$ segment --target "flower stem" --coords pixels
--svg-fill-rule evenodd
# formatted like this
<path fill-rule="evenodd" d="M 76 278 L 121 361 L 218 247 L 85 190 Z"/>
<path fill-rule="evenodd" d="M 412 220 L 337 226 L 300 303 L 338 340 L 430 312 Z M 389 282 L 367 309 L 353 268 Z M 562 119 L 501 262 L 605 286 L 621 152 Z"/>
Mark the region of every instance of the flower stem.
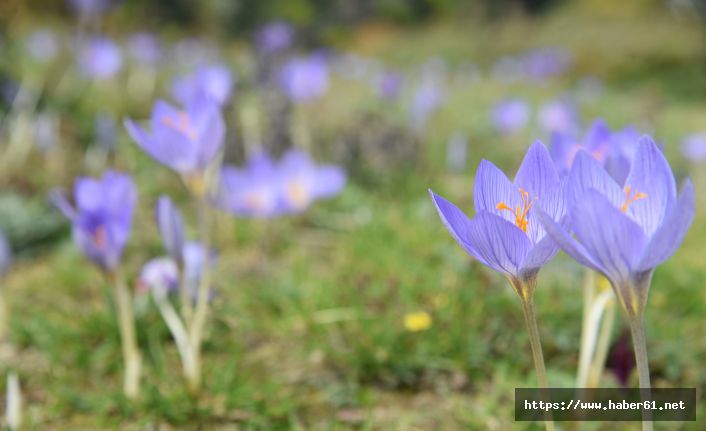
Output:
<path fill-rule="evenodd" d="M 190 326 L 189 337 L 192 350 L 193 369 L 191 373 L 186 376 L 190 389 L 195 392 L 200 389 L 201 381 L 201 347 L 208 309 L 208 303 L 209 287 L 211 283 L 211 266 L 209 260 L 209 232 L 208 205 L 204 196 L 200 196 L 197 202 L 197 208 L 200 238 L 201 244 L 205 251 L 206 255 L 204 261 L 201 278 L 199 281 L 196 301 L 196 305 L 192 321 Z"/>
<path fill-rule="evenodd" d="M 531 349 L 539 387 L 544 388 L 548 388 L 548 383 L 543 355 L 538 327 L 536 321 L 536 317 L 532 295 L 530 294 L 526 296 L 521 296 L 521 301 L 524 315 L 529 335 Z M 547 431 L 554 431 L 554 424 L 549 413 L 545 420 L 545 426 Z"/>
<path fill-rule="evenodd" d="M 639 378 L 639 384 L 641 391 L 642 401 L 646 401 L 651 398 L 650 391 L 650 376 L 649 369 L 643 316 L 641 314 L 629 318 L 629 321 Z M 643 431 L 653 431 L 653 426 L 651 419 L 651 412 L 648 410 L 643 410 L 643 418 L 642 427 Z"/>
<path fill-rule="evenodd" d="M 158 309 L 171 333 L 178 350 L 182 364 L 184 375 L 191 380 L 194 372 L 193 352 L 185 325 L 172 305 L 166 297 L 154 294 L 153 297 Z"/>
<path fill-rule="evenodd" d="M 139 387 L 141 362 L 140 353 L 137 344 L 134 317 L 132 306 L 132 299 L 124 280 L 120 274 L 116 274 L 114 278 L 114 293 L 118 316 L 118 320 L 122 346 L 122 350 L 125 367 L 124 386 L 124 392 L 126 396 L 131 399 L 137 398 L 139 391 Z"/>
<path fill-rule="evenodd" d="M 587 379 L 590 365 L 591 353 L 589 347 L 590 341 L 588 335 L 589 322 L 588 321 L 595 290 L 595 273 L 591 270 L 587 268 L 584 274 L 584 279 L 582 284 L 583 296 L 583 306 L 582 319 L 581 336 L 577 377 L 576 386 L 580 388 L 586 387 Z"/>
<path fill-rule="evenodd" d="M 588 378 L 588 387 L 599 387 L 601 376 L 603 372 L 609 348 L 616 313 L 615 300 L 613 295 L 610 300 L 606 302 L 603 321 L 597 343 L 594 357 L 590 367 Z"/>

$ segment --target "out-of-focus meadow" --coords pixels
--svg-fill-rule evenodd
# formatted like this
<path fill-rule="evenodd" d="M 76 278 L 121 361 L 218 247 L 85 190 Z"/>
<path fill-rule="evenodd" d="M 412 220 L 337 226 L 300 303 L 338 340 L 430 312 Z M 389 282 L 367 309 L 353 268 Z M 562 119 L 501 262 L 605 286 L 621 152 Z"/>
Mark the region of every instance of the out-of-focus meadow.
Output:
<path fill-rule="evenodd" d="M 553 132 L 583 134 L 597 117 L 615 131 L 631 126 L 658 139 L 679 180 L 691 176 L 697 193 L 697 216 L 681 250 L 655 272 L 646 319 L 653 386 L 698 388 L 697 422 L 656 424 L 658 430 L 703 430 L 706 350 L 706 262 L 703 245 L 706 240 L 706 32 L 703 1 L 602 1 L 549 2 L 371 1 L 362 2 L 280 1 L 3 1 L 0 9 L 0 228 L 11 246 L 13 259 L 0 277 L 7 322 L 0 350 L 0 381 L 11 370 L 18 373 L 23 395 L 23 424 L 27 429 L 382 430 L 496 430 L 540 428 L 513 422 L 513 388 L 535 386 L 527 336 L 519 304 L 504 279 L 471 259 L 453 241 L 440 223 L 426 190 L 431 187 L 472 213 L 472 176 L 481 159 L 489 159 L 508 173 L 516 171 L 526 148 L 538 138 L 550 146 Z M 227 130 L 222 160 L 238 166 L 262 148 L 277 157 L 290 146 L 307 150 L 318 163 L 335 163 L 346 171 L 347 183 L 339 195 L 313 203 L 306 211 L 263 218 L 216 213 L 212 239 L 219 256 L 213 277 L 215 290 L 204 347 L 204 386 L 197 397 L 186 390 L 172 336 L 138 280 L 144 262 L 164 254 L 153 211 L 158 194 L 167 193 L 180 205 L 188 225 L 193 226 L 195 210 L 179 177 L 144 153 L 127 134 L 123 118 L 147 119 L 156 99 L 175 101 L 175 80 L 207 66 L 227 67 L 232 87 L 222 108 Z M 138 189 L 138 207 L 121 268 L 134 292 L 138 342 L 143 356 L 143 389 L 137 402 L 123 398 L 120 338 L 109 286 L 72 243 L 70 225 L 47 199 L 55 187 L 70 191 L 76 176 L 97 176 L 110 167 L 132 175 Z M 581 332 L 581 268 L 562 253 L 542 271 L 535 299 L 550 384 L 573 386 Z M 614 327 L 614 344 L 601 385 L 618 386 L 622 350 L 631 349 L 621 314 Z M 560 429 L 613 430 L 638 429 L 638 423 L 564 423 Z M 322 72 L 304 68 L 294 79 L 283 71 L 292 61 L 321 61 Z"/>

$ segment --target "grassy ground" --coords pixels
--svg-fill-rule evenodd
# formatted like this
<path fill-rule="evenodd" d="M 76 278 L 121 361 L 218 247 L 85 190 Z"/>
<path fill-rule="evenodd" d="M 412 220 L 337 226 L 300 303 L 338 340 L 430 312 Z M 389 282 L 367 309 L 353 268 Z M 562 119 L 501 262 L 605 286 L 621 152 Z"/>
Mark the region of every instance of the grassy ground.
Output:
<path fill-rule="evenodd" d="M 514 138 L 496 137 L 486 123 L 489 103 L 501 96 L 520 94 L 536 102 L 561 94 L 569 82 L 509 87 L 483 81 L 470 85 L 457 84 L 423 141 L 421 160 L 412 174 L 392 166 L 354 178 L 341 197 L 317 205 L 303 216 L 269 221 L 243 221 L 217 215 L 216 245 L 219 250 L 218 291 L 205 352 L 205 389 L 198 399 L 185 392 L 177 356 L 168 331 L 150 302 L 138 297 L 138 338 L 145 358 L 145 388 L 140 401 L 132 404 L 122 398 L 119 338 L 108 288 L 97 272 L 88 266 L 67 238 L 35 259 L 20 259 L 3 284 L 10 311 L 9 340 L 0 350 L 4 362 L 19 371 L 26 400 L 25 420 L 29 429 L 83 430 L 104 429 L 305 430 L 482 430 L 541 429 L 513 422 L 513 388 L 534 385 L 531 358 L 519 302 L 502 278 L 473 262 L 452 242 L 440 223 L 425 191 L 429 186 L 471 211 L 472 173 L 481 157 L 491 159 L 509 173 L 518 167 L 522 149 L 536 137 L 536 129 Z M 696 387 L 700 397 L 706 386 L 706 339 L 703 335 L 706 268 L 701 251 L 706 232 L 706 175 L 680 158 L 676 144 L 682 135 L 706 124 L 706 105 L 693 96 L 706 90 L 697 80 L 686 92 L 683 79 L 699 54 L 697 27 L 662 24 L 662 20 L 623 22 L 618 18 L 575 21 L 571 11 L 542 23 L 512 22 L 472 30 L 449 23 L 403 33 L 384 29 L 376 41 L 358 37 L 353 47 L 403 64 L 423 60 L 428 53 L 447 55 L 454 61 L 480 54 L 489 35 L 499 34 L 495 54 L 570 35 L 565 42 L 579 50 L 579 67 L 589 72 L 611 74 L 603 94 L 582 106 L 585 119 L 601 114 L 615 127 L 632 120 L 647 121 L 666 149 L 679 177 L 691 173 L 698 191 L 697 219 L 681 250 L 655 273 L 647 318 L 650 364 L 655 386 Z M 556 386 L 573 386 L 580 330 L 580 268 L 562 254 L 542 272 L 536 299 L 550 382 Z M 143 261 L 162 253 L 152 218 L 151 206 L 158 191 L 166 190 L 180 199 L 188 218 L 193 211 L 176 179 L 142 155 L 122 135 L 117 165 L 135 174 L 142 201 L 124 269 L 133 282 Z M 366 106 L 356 90 L 338 83 L 350 95 L 344 105 L 330 97 L 318 109 L 329 114 L 316 123 L 321 136 L 334 136 L 340 121 Z M 471 133 L 470 166 L 464 174 L 448 174 L 443 167 L 444 139 L 455 129 Z M 404 328 L 405 314 L 423 311 L 432 317 L 430 328 L 413 333 Z M 656 425 L 657 430 L 700 430 L 706 403 L 700 398 L 696 423 Z M 611 430 L 638 429 L 638 424 L 566 424 L 562 429 Z M 47 183 L 32 191 L 39 202 Z M 605 374 L 603 385 L 615 385 L 612 375 Z M 598 41 L 586 42 L 590 27 Z M 632 54 L 639 65 L 620 59 Z M 617 37 L 621 46 L 608 48 Z M 598 60 L 593 54 L 612 53 Z"/>

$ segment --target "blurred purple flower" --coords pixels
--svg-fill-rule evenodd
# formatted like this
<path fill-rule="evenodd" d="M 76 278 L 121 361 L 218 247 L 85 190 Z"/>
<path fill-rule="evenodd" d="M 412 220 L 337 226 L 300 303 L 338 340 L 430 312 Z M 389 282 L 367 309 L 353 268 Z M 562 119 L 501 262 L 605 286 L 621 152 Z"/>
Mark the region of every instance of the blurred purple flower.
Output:
<path fill-rule="evenodd" d="M 77 179 L 74 186 L 74 196 L 76 207 L 72 206 L 61 192 L 56 190 L 52 192 L 51 196 L 54 203 L 72 223 L 74 241 L 88 259 L 107 272 L 112 272 L 117 268 L 125 245 L 128 240 L 131 231 L 133 211 L 137 200 L 137 193 L 134 184 L 129 176 L 113 171 L 107 171 L 100 180 L 82 177 Z"/>
<path fill-rule="evenodd" d="M 329 85 L 329 75 L 328 66 L 325 57 L 321 54 L 313 54 L 306 57 L 299 57 L 291 59 L 285 63 L 280 71 L 279 78 L 280 85 L 285 94 L 295 103 L 304 103 L 312 101 L 321 97 L 326 93 Z"/>
<path fill-rule="evenodd" d="M 202 278 L 205 266 L 214 267 L 217 259 L 217 254 L 212 250 L 205 247 L 202 243 L 196 242 L 188 242 L 184 244 L 183 253 L 184 259 L 183 270 L 183 274 L 190 296 L 194 299 L 196 299 L 198 288 Z"/>
<path fill-rule="evenodd" d="M 384 71 L 375 78 L 374 84 L 379 97 L 386 100 L 393 100 L 399 98 L 402 88 L 403 82 L 403 78 L 400 73 L 389 71 Z"/>
<path fill-rule="evenodd" d="M 429 78 L 425 78 L 422 82 L 416 89 L 409 110 L 410 120 L 414 128 L 418 130 L 424 129 L 431 115 L 439 109 L 444 99 L 444 95 L 442 89 L 435 79 Z"/>
<path fill-rule="evenodd" d="M 700 132 L 702 133 L 697 133 L 686 136 L 682 141 L 681 150 L 684 157 L 693 162 L 701 163 L 706 161 L 706 132 Z"/>
<path fill-rule="evenodd" d="M 228 100 L 231 94 L 233 83 L 233 78 L 230 70 L 225 65 L 216 65 L 207 67 L 200 67 L 192 74 L 176 79 L 172 85 L 172 93 L 179 102 L 184 105 L 188 105 L 200 98 L 207 98 L 213 101 L 219 106 L 223 106 Z"/>
<path fill-rule="evenodd" d="M 164 246 L 166 250 L 173 259 L 181 265 L 184 261 L 183 251 L 185 239 L 185 231 L 182 217 L 180 212 L 168 196 L 163 195 L 158 198 L 155 211 L 157 223 Z"/>
<path fill-rule="evenodd" d="M 533 280 L 542 266 L 546 264 L 558 252 L 558 247 L 546 233 L 536 216 L 535 208 L 548 212 L 550 219 L 561 222 L 564 217 L 564 190 L 558 174 L 544 145 L 538 142 L 530 147 L 512 183 L 503 173 L 489 161 L 483 160 L 476 173 L 473 196 L 476 215 L 471 219 L 450 202 L 430 191 L 430 195 L 445 226 L 452 236 L 465 251 L 482 263 L 507 277 L 523 299 L 528 292 L 520 292 L 520 286 L 527 286 L 528 280 Z"/>
<path fill-rule="evenodd" d="M 563 73 L 571 66 L 573 59 L 571 54 L 567 49 L 560 47 L 545 47 L 531 50 L 524 55 L 523 60 L 524 74 L 526 78 L 533 79 L 542 80 L 554 77 Z"/>
<path fill-rule="evenodd" d="M 243 168 L 239 168 L 232 166 L 223 166 L 220 175 L 220 185 L 215 200 L 215 205 L 219 208 L 234 215 L 242 217 L 267 218 L 274 217 L 282 213 L 282 209 L 279 197 L 280 189 L 280 177 L 274 161 L 264 152 L 251 157 Z"/>
<path fill-rule="evenodd" d="M 142 33 L 135 33 L 130 36 L 127 41 L 127 50 L 133 61 L 140 65 L 153 67 L 156 66 L 160 59 L 162 54 L 162 49 L 158 40 L 153 34 L 144 32 Z"/>
<path fill-rule="evenodd" d="M 579 151 L 583 150 L 587 152 L 594 158 L 602 164 L 604 164 L 610 147 L 611 132 L 606 123 L 601 119 L 596 119 L 587 131 L 583 139 L 577 138 L 574 133 L 563 133 L 555 132 L 552 136 L 550 148 L 550 153 L 560 175 L 566 175 L 570 170 L 575 158 Z"/>
<path fill-rule="evenodd" d="M 72 9 L 78 14 L 87 17 L 96 17 L 101 15 L 111 7 L 111 0 L 68 0 L 67 2 Z"/>
<path fill-rule="evenodd" d="M 678 197 L 674 176 L 665 157 L 649 136 L 644 136 L 640 143 L 628 176 L 623 187 L 612 178 L 595 159 L 583 151 L 578 154 L 570 172 L 567 185 L 567 199 L 569 226 L 576 238 L 572 237 L 569 230 L 557 224 L 553 218 L 539 213 L 542 224 L 550 235 L 562 249 L 579 263 L 603 274 L 611 283 L 620 303 L 629 316 L 633 318 L 641 316 L 646 304 L 650 278 L 655 267 L 665 261 L 675 252 L 685 236 L 694 216 L 694 191 L 691 182 L 687 179 Z"/>
<path fill-rule="evenodd" d="M 307 153 L 297 150 L 289 150 L 277 164 L 266 153 L 261 153 L 250 159 L 244 168 L 227 166 L 222 169 L 220 187 L 215 199 L 215 206 L 234 215 L 244 217 L 267 218 L 288 214 L 301 212 L 307 208 L 316 200 L 331 197 L 339 193 L 347 181 L 345 174 L 339 167 L 332 165 L 316 165 Z"/>
<path fill-rule="evenodd" d="M 130 135 L 140 147 L 156 160 L 183 175 L 202 173 L 213 160 L 223 144 L 225 129 L 224 122 L 219 108 L 211 101 L 202 98 L 194 101 L 187 106 L 185 110 L 180 110 L 163 101 L 157 101 L 154 106 L 151 117 L 151 133 L 147 133 L 131 119 L 125 119 L 125 125 Z"/>
<path fill-rule="evenodd" d="M 291 46 L 294 38 L 294 29 L 286 22 L 277 21 L 266 24 L 258 31 L 256 37 L 256 44 L 258 49 L 265 54 L 274 54 L 285 50 Z"/>
<path fill-rule="evenodd" d="M 631 168 L 632 161 L 634 160 L 641 138 L 640 133 L 633 126 L 628 126 L 620 130 L 612 133 L 610 137 L 609 150 L 605 162 L 605 168 L 617 183 L 621 185 L 625 183 Z"/>
<path fill-rule="evenodd" d="M 152 290 L 163 296 L 169 295 L 177 292 L 179 287 L 179 272 L 177 266 L 173 260 L 167 257 L 160 257 L 148 261 L 142 268 L 138 281 L 138 289 L 143 292 Z"/>
<path fill-rule="evenodd" d="M 120 49 L 111 39 L 104 37 L 95 37 L 84 42 L 79 49 L 77 61 L 79 70 L 84 76 L 97 79 L 109 79 L 116 75 L 122 69 L 122 55 Z"/>
<path fill-rule="evenodd" d="M 290 150 L 283 157 L 279 165 L 281 184 L 281 197 L 283 210 L 290 213 L 298 213 L 309 207 L 315 200 L 333 197 L 342 190 L 346 182 L 346 175 L 340 167 L 333 165 L 316 165 L 308 154 L 299 150 Z"/>
<path fill-rule="evenodd" d="M 28 36 L 25 42 L 25 47 L 29 55 L 38 62 L 47 63 L 55 59 L 60 49 L 59 43 L 56 34 L 49 30 L 43 29 L 34 32 Z"/>
<path fill-rule="evenodd" d="M 523 129 L 527 124 L 530 118 L 530 107 L 523 99 L 507 99 L 499 102 L 493 106 L 491 113 L 491 121 L 495 128 L 501 133 L 507 135 L 516 133 Z"/>
<path fill-rule="evenodd" d="M 10 245 L 2 231 L 0 231 L 0 277 L 7 272 L 12 263 L 12 253 Z"/>
<path fill-rule="evenodd" d="M 546 103 L 540 107 L 538 114 L 538 123 L 543 130 L 548 133 L 574 133 L 579 129 L 580 125 L 577 109 L 575 104 L 569 101 L 558 99 Z"/>

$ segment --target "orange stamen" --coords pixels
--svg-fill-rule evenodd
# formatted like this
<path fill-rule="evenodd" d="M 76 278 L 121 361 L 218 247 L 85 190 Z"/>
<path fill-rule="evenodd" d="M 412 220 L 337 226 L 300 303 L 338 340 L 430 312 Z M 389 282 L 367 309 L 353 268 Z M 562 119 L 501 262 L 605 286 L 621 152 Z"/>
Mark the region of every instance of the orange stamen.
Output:
<path fill-rule="evenodd" d="M 620 209 L 623 213 L 627 212 L 629 205 L 633 203 L 638 200 L 648 198 L 647 194 L 640 192 L 635 192 L 631 197 L 631 191 L 632 191 L 630 186 L 625 186 L 624 189 L 626 197 L 624 202 Z"/>
<path fill-rule="evenodd" d="M 537 199 L 530 201 L 528 192 L 521 188 L 519 188 L 522 201 L 522 206 L 518 205 L 514 210 L 502 201 L 496 205 L 496 209 L 501 211 L 506 210 L 511 212 L 515 217 L 515 223 L 523 232 L 527 232 L 528 222 L 528 213 L 536 200 Z"/>
<path fill-rule="evenodd" d="M 107 233 L 105 227 L 101 225 L 97 227 L 93 234 L 93 241 L 96 246 L 100 249 L 104 248 L 107 244 Z"/>
<path fill-rule="evenodd" d="M 171 117 L 167 116 L 163 116 L 161 120 L 163 124 L 176 130 L 181 133 L 187 135 L 190 139 L 195 140 L 196 138 L 196 133 L 191 124 L 188 115 L 182 111 L 177 114 L 177 120 Z"/>

